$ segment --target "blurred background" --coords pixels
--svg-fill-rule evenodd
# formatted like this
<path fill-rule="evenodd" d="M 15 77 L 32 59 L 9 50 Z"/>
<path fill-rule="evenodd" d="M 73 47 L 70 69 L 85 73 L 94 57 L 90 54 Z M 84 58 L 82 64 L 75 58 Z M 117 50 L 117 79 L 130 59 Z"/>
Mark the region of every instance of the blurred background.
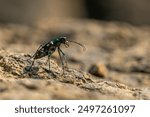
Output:
<path fill-rule="evenodd" d="M 121 21 L 126 22 L 137 25 L 145 25 L 150 24 L 150 14 L 149 16 L 150 9 L 149 5 L 150 1 L 148 0 L 12 0 L 14 1 L 8 0 L 0 0 L 0 22 L 7 22 L 24 23 L 31 24 L 35 22 L 43 19 L 54 18 L 70 17 L 75 18 L 85 18 L 102 20 L 111 21 Z"/>
<path fill-rule="evenodd" d="M 39 59 L 35 61 L 34 67 L 40 70 L 36 73 L 24 77 L 30 80 L 32 78 L 44 80 L 42 78 L 50 80 L 54 79 L 64 83 L 72 83 L 79 86 L 83 90 L 85 86 L 85 91 L 89 92 L 89 88 L 93 94 L 88 97 L 99 95 L 107 97 L 104 99 L 150 99 L 150 55 L 150 27 L 148 26 L 150 23 L 150 9 L 149 5 L 150 1 L 146 0 L 0 0 L 0 84 L 0 99 L 10 99 L 10 97 L 14 99 L 30 99 L 34 98 L 38 99 L 42 99 L 48 96 L 48 99 L 59 98 L 63 97 L 67 98 L 71 96 L 70 92 L 77 96 L 76 89 L 70 86 L 64 89 L 59 85 L 50 82 L 49 86 L 44 84 L 40 85 L 36 82 L 29 82 L 29 89 L 28 87 L 28 83 L 24 85 L 25 90 L 23 90 L 21 83 L 14 84 L 14 80 L 10 83 L 6 78 L 6 82 L 3 82 L 4 77 L 13 78 L 18 81 L 20 75 L 26 66 L 31 65 L 32 59 L 30 60 L 28 58 L 34 54 L 39 46 L 40 45 L 50 41 L 53 37 L 66 36 L 69 41 L 69 39 L 85 45 L 87 51 L 84 51 L 77 45 L 73 43 L 69 43 L 70 47 L 66 48 L 62 44 L 61 48 L 66 56 L 69 69 L 73 69 L 73 72 L 69 70 L 67 72 L 68 75 L 64 78 L 60 78 L 61 63 L 59 55 L 57 51 L 52 55 L 51 73 L 48 69 L 48 63 L 46 66 L 47 57 Z M 93 82 L 93 78 L 97 80 L 97 83 L 91 83 L 95 85 L 90 85 L 91 81 Z M 126 86 L 134 87 L 134 91 L 130 90 Z M 118 85 L 118 82 L 122 83 L 127 85 Z M 147 89 L 145 90 L 137 89 L 140 87 Z M 86 73 L 92 74 L 92 76 L 86 75 Z M 88 79 L 82 79 L 84 75 Z M 81 91 L 81 97 L 85 95 Z M 90 88 L 86 87 L 89 83 Z M 57 63 L 56 66 L 52 63 Z M 29 61 L 24 61 L 28 59 Z M 82 84 L 84 85 L 77 85 Z"/>

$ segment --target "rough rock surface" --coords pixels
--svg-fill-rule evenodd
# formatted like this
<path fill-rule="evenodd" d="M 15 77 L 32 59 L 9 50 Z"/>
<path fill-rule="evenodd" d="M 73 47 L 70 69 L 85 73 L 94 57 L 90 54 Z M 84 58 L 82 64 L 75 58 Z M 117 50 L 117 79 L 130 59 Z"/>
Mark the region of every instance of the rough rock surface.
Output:
<path fill-rule="evenodd" d="M 150 75 L 149 54 L 150 31 L 149 27 L 137 27 L 127 24 L 110 22 L 112 23 L 85 20 L 61 19 L 62 20 L 52 19 L 51 20 L 38 22 L 32 26 L 28 26 L 12 24 L 0 24 L 0 29 L 0 99 L 150 99 Z M 81 43 L 86 46 L 86 51 L 82 53 L 82 49 L 78 48 L 78 45 L 72 44 L 70 42 L 70 48 L 61 47 L 67 57 L 68 67 L 62 76 L 63 72 L 57 52 L 54 53 L 51 60 L 51 67 L 50 72 L 46 62 L 48 57 L 36 60 L 30 72 L 28 69 L 33 61 L 29 59 L 41 43 L 50 40 L 51 37 L 57 36 L 61 36 L 63 35 L 68 37 L 73 40 Z"/>

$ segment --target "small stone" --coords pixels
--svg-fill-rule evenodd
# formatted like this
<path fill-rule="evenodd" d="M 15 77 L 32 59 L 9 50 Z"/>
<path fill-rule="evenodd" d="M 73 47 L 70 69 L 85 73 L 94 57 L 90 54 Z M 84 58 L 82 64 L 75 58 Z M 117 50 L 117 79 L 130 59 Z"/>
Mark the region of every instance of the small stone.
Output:
<path fill-rule="evenodd" d="M 96 63 L 98 64 L 94 64 L 90 67 L 89 72 L 90 73 L 93 75 L 100 77 L 106 78 L 108 75 L 108 71 L 105 65 L 101 63 Z"/>

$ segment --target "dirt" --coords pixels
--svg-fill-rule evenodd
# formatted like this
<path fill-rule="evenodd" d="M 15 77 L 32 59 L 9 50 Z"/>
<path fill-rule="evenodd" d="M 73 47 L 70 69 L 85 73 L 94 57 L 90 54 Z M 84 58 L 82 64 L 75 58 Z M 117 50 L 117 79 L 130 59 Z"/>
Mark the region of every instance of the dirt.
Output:
<path fill-rule="evenodd" d="M 150 67 L 149 63 L 150 59 L 149 47 L 150 37 L 150 27 L 137 27 L 125 23 L 113 22 L 103 22 L 94 20 L 60 19 L 49 19 L 51 20 L 37 22 L 33 25 L 5 24 L 0 24 L 0 95 L 0 99 L 150 99 Z M 50 71 L 47 63 L 46 65 L 47 57 L 36 60 L 31 70 L 29 72 L 29 68 L 33 60 L 30 58 L 41 44 L 51 39 L 56 36 L 67 36 L 68 40 L 72 40 L 81 43 L 86 47 L 86 51 L 84 51 L 77 45 L 70 42 L 69 49 L 62 45 L 61 47 L 67 58 L 68 68 L 63 72 L 59 56 L 57 51 L 53 54 L 50 61 L 51 64 Z"/>

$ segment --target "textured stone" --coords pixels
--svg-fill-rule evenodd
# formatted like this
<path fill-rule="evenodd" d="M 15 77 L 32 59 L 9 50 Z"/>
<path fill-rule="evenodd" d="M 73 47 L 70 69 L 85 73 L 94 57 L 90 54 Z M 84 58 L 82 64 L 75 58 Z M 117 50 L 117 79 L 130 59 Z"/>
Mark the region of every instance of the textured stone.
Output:
<path fill-rule="evenodd" d="M 110 22 L 110 23 L 92 20 L 54 19 L 42 22 L 39 22 L 33 27 L 23 25 L 7 24 L 0 25 L 0 95 L 0 99 L 150 99 L 150 77 L 149 54 L 150 32 L 149 28 L 139 28 L 127 24 Z M 62 76 L 63 71 L 61 66 L 59 56 L 56 51 L 52 56 L 50 61 L 51 65 L 50 72 L 47 64 L 46 66 L 47 57 L 36 60 L 30 72 L 28 69 L 33 61 L 29 59 L 34 53 L 40 44 L 49 40 L 52 36 L 66 35 L 71 39 L 80 43 L 84 44 L 86 48 L 85 52 L 75 44 L 69 43 L 69 48 L 65 48 L 61 46 L 62 49 L 66 55 L 68 64 L 68 68 Z M 89 74 L 89 69 L 93 69 L 93 65 L 98 69 L 91 74 Z"/>

